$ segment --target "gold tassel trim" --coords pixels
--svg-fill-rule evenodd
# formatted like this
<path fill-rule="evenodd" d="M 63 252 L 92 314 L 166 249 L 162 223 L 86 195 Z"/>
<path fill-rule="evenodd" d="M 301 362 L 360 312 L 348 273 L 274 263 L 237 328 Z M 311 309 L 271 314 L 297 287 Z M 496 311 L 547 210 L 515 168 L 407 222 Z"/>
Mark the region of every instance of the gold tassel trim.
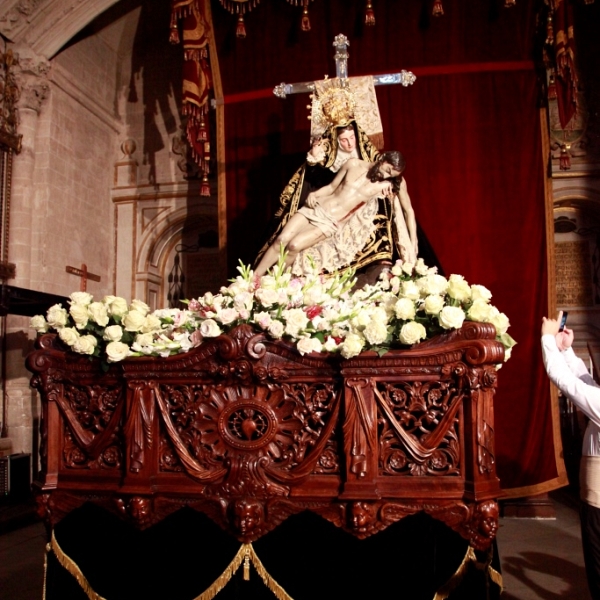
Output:
<path fill-rule="evenodd" d="M 107 600 L 94 591 L 78 565 L 67 555 L 64 552 L 58 543 L 55 536 L 54 532 L 52 532 L 52 537 L 47 552 L 51 548 L 60 564 L 75 578 L 82 589 L 89 599 L 90 600 Z"/>
<path fill-rule="evenodd" d="M 483 563 L 479 562 L 475 553 L 473 547 L 469 546 L 463 560 L 456 571 L 452 576 L 436 593 L 433 600 L 446 600 L 451 593 L 457 588 L 464 578 L 471 563 L 479 570 L 487 570 L 487 574 L 493 583 L 499 586 L 501 594 L 503 589 L 503 582 L 502 575 L 491 566 L 491 562 L 493 553 L 493 547 L 490 547 L 486 561 Z"/>
<path fill-rule="evenodd" d="M 242 544 L 238 552 L 220 576 L 203 592 L 192 600 L 212 600 L 228 583 L 241 566 L 244 566 L 243 572 L 244 580 L 249 580 L 250 572 L 249 565 L 252 564 L 266 586 L 278 600 L 293 600 L 267 571 L 254 550 L 251 544 Z M 107 600 L 94 591 L 78 565 L 61 548 L 53 532 L 50 544 L 47 544 L 46 549 L 44 580 L 44 600 L 46 595 L 46 582 L 47 554 L 52 550 L 58 561 L 76 580 L 84 592 L 90 600 Z"/>

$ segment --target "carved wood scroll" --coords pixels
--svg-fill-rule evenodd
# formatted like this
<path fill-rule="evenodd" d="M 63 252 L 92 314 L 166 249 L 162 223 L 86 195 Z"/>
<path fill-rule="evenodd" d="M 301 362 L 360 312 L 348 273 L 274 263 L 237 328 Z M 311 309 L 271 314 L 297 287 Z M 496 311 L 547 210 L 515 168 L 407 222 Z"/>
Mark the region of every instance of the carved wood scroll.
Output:
<path fill-rule="evenodd" d="M 488 547 L 497 532 L 499 483 L 495 471 L 493 403 L 497 372 L 494 365 L 503 359 L 503 348 L 490 325 L 469 322 L 461 329 L 405 350 L 392 351 L 381 357 L 369 352 L 349 360 L 326 355 L 300 355 L 288 344 L 272 341 L 245 325 L 188 353 L 164 359 L 138 358 L 115 364 L 104 374 L 98 363 L 66 351 L 54 334 L 40 337 L 26 364 L 33 373 L 32 384 L 42 394 L 42 474 L 36 485 L 41 512 L 52 525 L 86 500 L 98 503 L 144 529 L 185 505 L 203 512 L 243 542 L 254 541 L 293 514 L 310 509 L 357 537 L 368 537 L 407 515 L 424 511 L 447 524 L 480 550 Z"/>

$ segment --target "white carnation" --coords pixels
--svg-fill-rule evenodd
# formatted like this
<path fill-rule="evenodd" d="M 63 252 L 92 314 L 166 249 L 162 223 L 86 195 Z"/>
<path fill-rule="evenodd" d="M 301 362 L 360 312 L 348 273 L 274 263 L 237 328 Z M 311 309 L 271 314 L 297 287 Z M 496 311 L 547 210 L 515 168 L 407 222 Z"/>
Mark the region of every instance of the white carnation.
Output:
<path fill-rule="evenodd" d="M 365 344 L 365 339 L 361 336 L 354 333 L 350 333 L 344 340 L 341 345 L 341 353 L 344 358 L 348 359 L 359 354 L 362 350 Z"/>
<path fill-rule="evenodd" d="M 407 298 L 400 298 L 396 303 L 394 307 L 395 313 L 397 318 L 403 320 L 410 320 L 414 318 L 416 313 L 415 304 L 411 299 Z"/>
<path fill-rule="evenodd" d="M 372 320 L 365 328 L 363 334 L 367 341 L 372 345 L 379 345 L 383 343 L 386 339 L 388 334 L 386 323 L 379 320 Z"/>

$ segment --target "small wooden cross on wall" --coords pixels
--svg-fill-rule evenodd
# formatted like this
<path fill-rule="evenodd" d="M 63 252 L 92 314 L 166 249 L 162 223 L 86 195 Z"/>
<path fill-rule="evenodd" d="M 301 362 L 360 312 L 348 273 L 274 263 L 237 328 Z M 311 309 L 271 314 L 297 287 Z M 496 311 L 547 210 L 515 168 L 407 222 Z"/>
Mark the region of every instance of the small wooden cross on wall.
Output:
<path fill-rule="evenodd" d="M 66 267 L 66 272 L 80 277 L 80 291 L 85 292 L 87 288 L 87 280 L 89 279 L 93 281 L 100 282 L 102 278 L 98 275 L 88 272 L 86 264 L 82 264 L 80 268 L 69 266 Z"/>

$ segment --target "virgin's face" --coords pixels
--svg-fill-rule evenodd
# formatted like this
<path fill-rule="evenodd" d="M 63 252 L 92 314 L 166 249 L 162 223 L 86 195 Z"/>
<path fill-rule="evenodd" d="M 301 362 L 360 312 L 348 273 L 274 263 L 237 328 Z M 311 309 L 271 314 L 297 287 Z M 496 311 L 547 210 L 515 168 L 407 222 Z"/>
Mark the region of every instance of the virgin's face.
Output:
<path fill-rule="evenodd" d="M 338 143 L 341 149 L 345 152 L 350 152 L 355 149 L 356 145 L 356 141 L 355 134 L 353 130 L 347 130 L 338 135 Z"/>

